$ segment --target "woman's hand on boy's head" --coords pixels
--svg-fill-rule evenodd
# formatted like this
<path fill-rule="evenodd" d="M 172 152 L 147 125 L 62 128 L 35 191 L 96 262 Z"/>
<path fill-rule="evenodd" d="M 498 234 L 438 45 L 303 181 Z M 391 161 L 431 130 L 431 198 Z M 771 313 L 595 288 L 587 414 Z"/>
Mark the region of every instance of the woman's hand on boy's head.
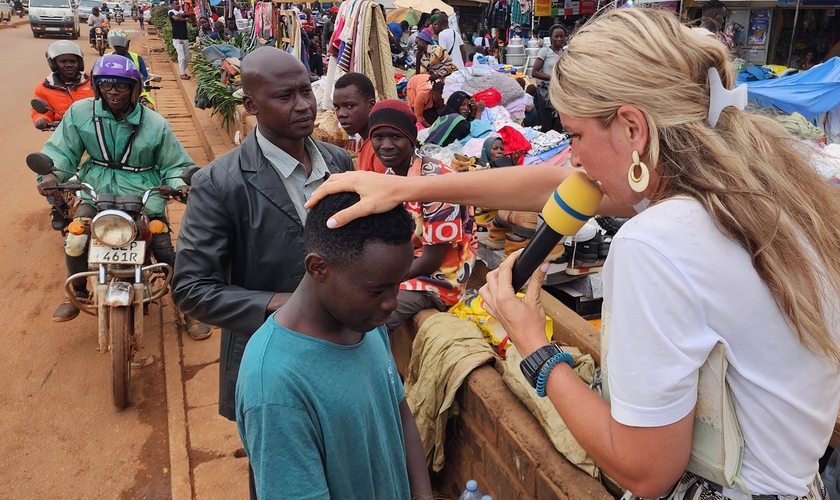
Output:
<path fill-rule="evenodd" d="M 384 213 L 394 208 L 407 200 L 400 196 L 398 188 L 403 177 L 363 171 L 332 174 L 313 194 L 304 206 L 309 209 L 316 205 L 320 200 L 329 195 L 341 192 L 355 192 L 360 195 L 361 200 L 352 206 L 335 214 L 328 222 L 328 227 L 333 228 L 341 227 L 358 218 L 377 213 Z"/>

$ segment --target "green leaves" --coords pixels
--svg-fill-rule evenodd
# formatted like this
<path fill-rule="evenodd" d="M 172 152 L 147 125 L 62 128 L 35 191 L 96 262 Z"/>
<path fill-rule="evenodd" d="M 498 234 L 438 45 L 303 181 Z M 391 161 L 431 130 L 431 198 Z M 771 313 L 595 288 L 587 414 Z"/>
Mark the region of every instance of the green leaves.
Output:
<path fill-rule="evenodd" d="M 196 50 L 191 58 L 192 72 L 196 82 L 196 92 L 198 96 L 207 99 L 213 106 L 212 115 L 219 114 L 224 127 L 228 130 L 235 117 L 236 108 L 242 101 L 232 95 L 233 89 L 221 82 L 221 70 L 214 67 Z"/>

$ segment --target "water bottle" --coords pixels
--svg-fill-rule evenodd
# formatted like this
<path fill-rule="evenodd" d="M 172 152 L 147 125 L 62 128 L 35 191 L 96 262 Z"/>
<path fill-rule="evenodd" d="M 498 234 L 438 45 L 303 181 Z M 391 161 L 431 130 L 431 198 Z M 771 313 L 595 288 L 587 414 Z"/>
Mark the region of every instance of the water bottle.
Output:
<path fill-rule="evenodd" d="M 482 494 L 478 489 L 477 481 L 473 480 L 469 480 L 466 484 L 466 488 L 459 498 L 459 500 L 481 500 Z"/>
<path fill-rule="evenodd" d="M 489 495 L 485 495 L 481 497 L 481 500 L 493 500 L 491 496 Z"/>

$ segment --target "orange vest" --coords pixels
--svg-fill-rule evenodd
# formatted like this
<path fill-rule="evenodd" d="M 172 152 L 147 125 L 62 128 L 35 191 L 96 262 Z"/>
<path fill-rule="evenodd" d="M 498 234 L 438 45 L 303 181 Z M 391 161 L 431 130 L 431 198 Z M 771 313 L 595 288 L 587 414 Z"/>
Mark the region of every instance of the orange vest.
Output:
<path fill-rule="evenodd" d="M 92 84 L 89 75 L 84 74 L 79 83 L 68 87 L 58 83 L 55 72 L 47 77 L 44 81 L 35 88 L 34 97 L 42 99 L 47 102 L 49 107 L 62 114 L 58 115 L 50 111 L 44 114 L 37 113 L 34 109 L 30 110 L 33 123 L 40 118 L 44 118 L 50 122 L 59 121 L 61 117 L 74 102 L 93 96 Z"/>

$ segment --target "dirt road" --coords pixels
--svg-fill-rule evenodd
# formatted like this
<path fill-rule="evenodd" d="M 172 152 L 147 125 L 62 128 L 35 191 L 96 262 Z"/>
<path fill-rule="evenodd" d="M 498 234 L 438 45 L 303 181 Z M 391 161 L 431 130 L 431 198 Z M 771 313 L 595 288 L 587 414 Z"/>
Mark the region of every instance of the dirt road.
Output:
<path fill-rule="evenodd" d="M 35 39 L 27 26 L 0 30 L 0 66 L 7 69 L 0 85 L 2 128 L 0 147 L 4 174 L 0 183 L 0 227 L 4 233 L 0 247 L 0 361 L 0 485 L 0 498 L 32 499 L 75 498 L 167 499 L 170 494 L 166 409 L 158 309 L 153 306 L 147 319 L 146 352 L 155 356 L 155 364 L 132 373 L 132 406 L 118 413 L 111 403 L 109 355 L 97 352 L 95 317 L 83 315 L 68 323 L 53 323 L 50 315 L 63 298 L 62 287 L 65 274 L 61 236 L 50 228 L 47 202 L 36 193 L 34 175 L 25 167 L 24 156 L 40 149 L 50 135 L 35 130 L 31 123 L 29 103 L 35 86 L 49 73 L 44 54 L 53 39 Z M 83 27 L 80 42 L 88 70 L 98 56 L 87 43 L 87 27 Z M 144 54 L 143 38 L 132 43 L 132 50 Z M 121 28 L 134 31 L 140 26 L 129 19 Z"/>

